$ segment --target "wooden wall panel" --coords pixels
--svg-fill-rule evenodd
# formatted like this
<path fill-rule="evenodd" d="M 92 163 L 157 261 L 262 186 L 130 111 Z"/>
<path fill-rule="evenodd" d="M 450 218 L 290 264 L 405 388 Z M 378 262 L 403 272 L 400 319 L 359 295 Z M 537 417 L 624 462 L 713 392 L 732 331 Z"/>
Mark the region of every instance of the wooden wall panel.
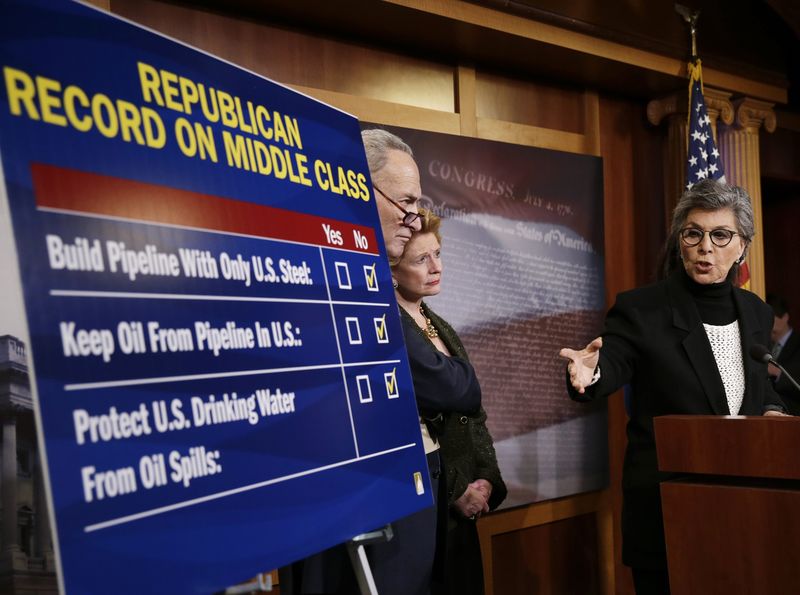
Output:
<path fill-rule="evenodd" d="M 450 134 L 460 134 L 461 120 L 457 114 L 398 104 L 380 100 L 296 85 L 290 85 L 292 88 L 339 108 L 355 116 L 363 121 L 387 125 L 414 128 Z"/>
<path fill-rule="evenodd" d="M 481 138 L 516 144 L 526 145 L 577 153 L 590 153 L 586 137 L 580 134 L 567 133 L 546 128 L 511 123 L 501 120 L 479 119 L 477 123 L 477 136 Z"/>
<path fill-rule="evenodd" d="M 777 110 L 778 128 L 773 134 L 759 134 L 762 178 L 762 203 L 765 279 L 767 292 L 780 294 L 788 300 L 791 325 L 800 329 L 800 253 L 797 249 L 797 230 L 800 219 L 800 115 Z"/>
<path fill-rule="evenodd" d="M 800 129 L 792 130 L 781 126 L 786 115 L 778 113 L 778 127 L 774 133 L 760 133 L 759 138 L 762 176 L 782 180 L 800 182 Z M 797 116 L 798 124 L 800 126 L 800 116 Z"/>
<path fill-rule="evenodd" d="M 785 297 L 789 303 L 790 322 L 795 329 L 800 329 L 800 252 L 797 248 L 798 225 L 800 224 L 800 182 L 790 183 L 768 180 L 763 185 L 763 216 L 766 290 L 770 293 L 776 293 Z"/>
<path fill-rule="evenodd" d="M 506 595 L 557 595 L 568 594 L 597 595 L 601 594 L 597 544 L 597 528 L 595 515 L 581 515 L 562 520 L 506 533 L 495 537 L 492 550 L 494 574 L 493 581 L 494 593 Z"/>
<path fill-rule="evenodd" d="M 644 102 L 605 97 L 601 103 L 601 140 L 604 163 L 604 188 L 606 212 L 605 220 L 607 289 L 610 306 L 615 295 L 620 291 L 656 281 L 660 275 L 658 268 L 669 222 L 666 217 L 663 202 L 663 150 L 666 132 L 665 127 L 652 126 L 647 122 Z"/>
<path fill-rule="evenodd" d="M 150 0 L 112 0 L 111 5 L 113 12 L 214 54 L 279 82 L 372 98 L 388 102 L 454 113 L 455 103 L 453 87 L 454 66 L 427 61 L 398 54 L 276 27 Z"/>
<path fill-rule="evenodd" d="M 483 555 L 486 595 L 505 595 L 510 592 L 533 593 L 545 593 L 534 588 L 543 581 L 550 585 L 548 575 L 541 575 L 544 561 L 550 559 L 551 550 L 580 550 L 592 559 L 591 564 L 598 572 L 591 575 L 593 592 L 610 595 L 614 592 L 614 570 L 611 499 L 608 490 L 545 501 L 489 514 L 478 520 L 478 530 Z M 583 524 L 557 531 L 536 529 L 578 517 L 583 519 Z M 507 548 L 516 543 L 519 551 L 498 553 L 494 547 Z M 537 543 L 536 548 L 530 548 L 519 542 L 534 538 Z M 554 584 L 560 584 L 563 578 L 553 578 Z M 540 569 L 532 573 L 531 568 Z M 564 593 L 583 592 L 579 590 Z"/>
<path fill-rule="evenodd" d="M 476 112 L 478 117 L 580 134 L 585 132 L 583 104 L 583 93 L 579 90 L 542 84 L 529 80 L 523 80 L 486 72 L 479 72 L 476 81 Z"/>
<path fill-rule="evenodd" d="M 661 152 L 660 131 L 645 122 L 645 104 L 622 99 L 603 97 L 600 102 L 600 140 L 604 177 L 604 193 L 606 297 L 608 306 L 612 305 L 618 292 L 654 281 L 661 247 L 666 236 L 662 201 Z M 626 443 L 625 426 L 627 422 L 622 391 L 608 398 L 609 431 L 609 481 L 613 512 L 614 558 L 616 591 L 617 595 L 632 595 L 633 589 L 630 571 L 622 565 L 621 552 L 622 465 Z"/>

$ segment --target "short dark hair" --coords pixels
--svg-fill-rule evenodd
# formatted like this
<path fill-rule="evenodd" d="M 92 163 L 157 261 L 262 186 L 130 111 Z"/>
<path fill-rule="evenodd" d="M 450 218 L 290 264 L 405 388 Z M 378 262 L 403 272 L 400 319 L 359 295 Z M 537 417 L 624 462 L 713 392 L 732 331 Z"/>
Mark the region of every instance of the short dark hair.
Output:
<path fill-rule="evenodd" d="M 779 295 L 775 294 L 768 294 L 766 299 L 766 303 L 771 306 L 776 317 L 782 317 L 788 313 L 788 304 L 785 298 Z"/>
<path fill-rule="evenodd" d="M 740 187 L 729 185 L 709 178 L 697 182 L 684 192 L 674 209 L 670 232 L 665 244 L 662 259 L 662 270 L 665 277 L 672 273 L 679 265 L 680 248 L 679 243 L 680 231 L 684 226 L 690 212 L 695 209 L 710 211 L 729 209 L 733 213 L 738 233 L 745 242 L 744 257 L 755 234 L 754 215 L 750 197 L 746 190 Z M 729 273 L 729 278 L 735 279 L 738 272 L 739 262 L 733 264 Z"/>

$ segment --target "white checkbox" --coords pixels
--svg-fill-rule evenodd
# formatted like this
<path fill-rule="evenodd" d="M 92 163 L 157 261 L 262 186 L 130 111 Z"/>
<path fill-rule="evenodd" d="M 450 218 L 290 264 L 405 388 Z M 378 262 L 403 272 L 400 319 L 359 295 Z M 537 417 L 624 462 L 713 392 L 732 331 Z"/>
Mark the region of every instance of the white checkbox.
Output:
<path fill-rule="evenodd" d="M 335 262 L 335 266 L 337 278 L 338 285 L 340 289 L 352 289 L 352 286 L 350 277 L 348 264 L 345 262 Z"/>
<path fill-rule="evenodd" d="M 359 321 L 357 317 L 346 317 L 345 321 L 347 329 L 349 343 L 354 345 L 362 344 L 362 340 Z"/>
<path fill-rule="evenodd" d="M 360 375 L 356 377 L 357 386 L 359 395 L 359 399 L 361 403 L 367 403 L 372 402 L 373 398 L 372 396 L 371 387 L 368 375 Z"/>

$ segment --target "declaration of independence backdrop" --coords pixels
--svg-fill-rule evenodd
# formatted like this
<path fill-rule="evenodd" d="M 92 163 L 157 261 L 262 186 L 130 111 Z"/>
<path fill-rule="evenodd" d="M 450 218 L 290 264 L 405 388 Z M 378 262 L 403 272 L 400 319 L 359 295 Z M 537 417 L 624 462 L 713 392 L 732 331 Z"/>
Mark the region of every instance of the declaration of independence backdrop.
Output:
<path fill-rule="evenodd" d="M 442 217 L 442 250 L 444 270 L 441 295 L 426 301 L 457 329 L 479 374 L 488 421 L 509 493 L 505 508 L 606 487 L 608 479 L 606 402 L 588 405 L 571 402 L 566 396 L 564 362 L 556 356 L 561 347 L 583 345 L 598 334 L 605 310 L 604 293 L 602 159 L 595 157 L 396 127 L 383 127 L 399 135 L 412 147 L 420 172 L 423 195 L 422 205 Z M 362 128 L 376 127 L 362 122 Z"/>

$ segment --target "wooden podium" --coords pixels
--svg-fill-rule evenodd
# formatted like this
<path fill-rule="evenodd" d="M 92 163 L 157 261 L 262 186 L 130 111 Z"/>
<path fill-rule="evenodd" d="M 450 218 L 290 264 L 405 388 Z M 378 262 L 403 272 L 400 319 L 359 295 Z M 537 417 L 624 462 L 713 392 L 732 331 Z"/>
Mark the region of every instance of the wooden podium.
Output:
<path fill-rule="evenodd" d="M 687 475 L 661 484 L 661 490 L 671 589 L 672 595 L 782 595 L 800 593 L 800 417 L 667 416 L 654 419 L 659 470 Z"/>

